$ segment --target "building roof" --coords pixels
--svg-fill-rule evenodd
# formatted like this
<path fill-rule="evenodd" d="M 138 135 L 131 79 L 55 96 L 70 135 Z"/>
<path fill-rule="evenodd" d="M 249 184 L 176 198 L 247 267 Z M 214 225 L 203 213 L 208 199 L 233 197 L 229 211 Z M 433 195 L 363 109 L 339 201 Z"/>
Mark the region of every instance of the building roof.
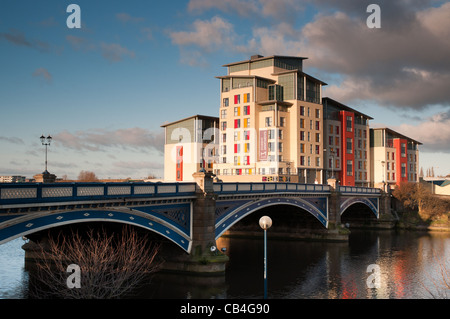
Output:
<path fill-rule="evenodd" d="M 252 62 L 259 61 L 276 58 L 280 58 L 297 59 L 304 60 L 309 58 L 305 57 L 287 56 L 276 55 L 268 56 L 265 57 L 260 55 L 253 55 L 250 60 L 245 60 L 237 62 L 235 62 L 223 65 L 223 67 L 227 67 L 240 64 Z"/>
<path fill-rule="evenodd" d="M 354 113 L 357 115 L 362 116 L 370 120 L 374 119 L 373 118 L 367 115 L 352 108 L 335 100 L 328 97 L 324 97 L 323 99 L 322 97 L 322 101 L 330 101 L 332 105 L 333 104 L 342 109 L 346 111 L 349 111 Z"/>
<path fill-rule="evenodd" d="M 390 133 L 397 136 L 399 138 L 401 138 L 406 139 L 415 143 L 419 145 L 423 145 L 424 144 L 420 142 L 402 134 L 395 131 L 389 128 L 385 127 L 380 127 L 382 128 L 370 128 L 370 130 L 385 130 Z"/>
<path fill-rule="evenodd" d="M 219 118 L 217 117 L 208 116 L 202 115 L 197 115 L 199 114 L 178 120 L 173 122 L 167 123 L 162 124 L 161 127 L 166 127 L 170 125 L 171 125 L 184 121 L 195 118 L 207 120 L 211 120 L 214 121 L 219 122 Z"/>
<path fill-rule="evenodd" d="M 293 73 L 297 73 L 307 77 L 308 78 L 312 79 L 313 81 L 318 82 L 323 85 L 328 85 L 328 84 L 308 74 L 303 72 L 303 71 L 296 69 L 292 70 L 288 70 L 280 72 L 274 73 L 271 75 L 277 76 L 285 74 Z"/>
<path fill-rule="evenodd" d="M 220 79 L 237 78 L 255 78 L 267 81 L 274 83 L 276 83 L 276 81 L 272 79 L 267 78 L 255 75 L 226 75 L 224 76 L 217 76 L 214 78 Z"/>

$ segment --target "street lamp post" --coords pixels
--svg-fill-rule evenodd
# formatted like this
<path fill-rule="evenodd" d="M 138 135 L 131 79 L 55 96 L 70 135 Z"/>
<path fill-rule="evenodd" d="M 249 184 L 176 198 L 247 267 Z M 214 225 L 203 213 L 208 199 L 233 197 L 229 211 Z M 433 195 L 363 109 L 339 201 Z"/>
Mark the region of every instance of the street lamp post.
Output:
<path fill-rule="evenodd" d="M 40 139 L 43 146 L 44 144 L 45 148 L 45 169 L 44 173 L 48 173 L 47 168 L 47 149 L 48 147 L 51 143 L 52 138 L 49 134 L 46 138 L 44 135 L 41 135 Z"/>
<path fill-rule="evenodd" d="M 267 230 L 272 226 L 272 222 L 271 218 L 267 216 L 264 216 L 260 218 L 259 223 L 260 227 L 264 230 L 264 299 L 267 299 Z"/>

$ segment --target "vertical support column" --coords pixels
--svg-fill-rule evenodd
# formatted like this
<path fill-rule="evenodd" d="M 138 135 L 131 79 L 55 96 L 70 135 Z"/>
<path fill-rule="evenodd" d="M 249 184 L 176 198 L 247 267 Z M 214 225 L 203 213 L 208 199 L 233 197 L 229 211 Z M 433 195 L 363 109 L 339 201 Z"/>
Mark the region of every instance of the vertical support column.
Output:
<path fill-rule="evenodd" d="M 215 216 L 216 200 L 217 196 L 214 192 L 213 183 L 213 178 L 215 175 L 209 172 L 197 172 L 193 174 L 196 184 L 196 199 L 194 203 L 193 214 L 193 237 L 192 248 L 190 257 L 192 262 L 196 263 L 195 272 L 208 273 L 224 273 L 225 269 L 225 265 L 229 258 L 216 248 L 215 233 Z"/>

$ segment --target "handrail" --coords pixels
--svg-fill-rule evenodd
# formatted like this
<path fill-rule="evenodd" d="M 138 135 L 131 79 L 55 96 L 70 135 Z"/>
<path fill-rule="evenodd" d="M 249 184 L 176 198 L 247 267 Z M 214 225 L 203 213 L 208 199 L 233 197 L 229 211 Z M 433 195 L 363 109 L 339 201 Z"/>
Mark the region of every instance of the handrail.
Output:
<path fill-rule="evenodd" d="M 80 183 L 13 183 L 0 183 L 0 204 L 27 203 L 73 201 L 125 198 L 160 197 L 187 196 L 195 196 L 196 183 L 152 183 L 148 182 L 132 183 L 112 183 L 82 182 Z"/>

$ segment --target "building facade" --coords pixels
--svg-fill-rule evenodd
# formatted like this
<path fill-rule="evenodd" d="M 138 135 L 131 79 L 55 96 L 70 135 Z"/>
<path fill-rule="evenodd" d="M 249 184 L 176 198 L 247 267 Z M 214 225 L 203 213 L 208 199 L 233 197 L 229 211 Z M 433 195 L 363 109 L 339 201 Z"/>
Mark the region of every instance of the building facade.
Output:
<path fill-rule="evenodd" d="M 26 177 L 24 176 L 13 175 L 10 175 L 6 176 L 0 176 L 0 183 L 21 183 L 26 182 Z"/>
<path fill-rule="evenodd" d="M 324 111 L 324 129 L 325 141 L 324 162 L 326 173 L 326 179 L 334 177 L 342 186 L 360 186 L 367 187 L 370 185 L 371 175 L 370 169 L 369 122 L 373 118 L 330 98 L 326 97 L 322 100 Z"/>
<path fill-rule="evenodd" d="M 381 187 L 387 183 L 392 187 L 402 182 L 418 182 L 419 156 L 418 147 L 421 143 L 387 128 L 371 129 L 368 122 L 373 118 L 329 97 L 322 97 L 322 88 L 325 83 L 303 72 L 303 57 L 275 56 L 264 57 L 257 55 L 247 60 L 224 65 L 227 69 L 227 75 L 217 77 L 220 82 L 220 98 L 219 117 L 198 115 L 162 125 L 165 130 L 165 154 L 164 177 L 165 181 L 193 181 L 192 174 L 202 169 L 213 173 L 223 182 L 263 182 L 328 183 L 329 178 L 334 178 L 341 186 Z"/>
<path fill-rule="evenodd" d="M 418 147 L 421 143 L 413 139 L 403 135 L 389 128 L 374 128 L 370 130 L 370 150 L 371 162 L 372 186 L 376 187 L 380 187 L 384 184 L 394 187 L 402 182 L 419 182 L 419 152 Z"/>
<path fill-rule="evenodd" d="M 201 115 L 196 115 L 173 122 L 161 125 L 165 130 L 164 161 L 164 181 L 187 181 L 191 182 L 194 181 L 192 174 L 203 169 L 211 173 L 213 169 L 213 163 L 217 154 L 218 146 L 216 135 L 218 130 L 218 118 Z"/>
<path fill-rule="evenodd" d="M 325 83 L 303 72 L 303 57 L 274 56 L 264 57 L 257 55 L 248 60 L 224 65 L 228 70 L 228 75 L 216 77 L 220 80 L 219 160 L 214 167 L 214 172 L 222 181 L 288 181 L 304 183 L 320 182 L 323 178 L 323 150 L 324 146 L 323 127 L 322 87 Z"/>

